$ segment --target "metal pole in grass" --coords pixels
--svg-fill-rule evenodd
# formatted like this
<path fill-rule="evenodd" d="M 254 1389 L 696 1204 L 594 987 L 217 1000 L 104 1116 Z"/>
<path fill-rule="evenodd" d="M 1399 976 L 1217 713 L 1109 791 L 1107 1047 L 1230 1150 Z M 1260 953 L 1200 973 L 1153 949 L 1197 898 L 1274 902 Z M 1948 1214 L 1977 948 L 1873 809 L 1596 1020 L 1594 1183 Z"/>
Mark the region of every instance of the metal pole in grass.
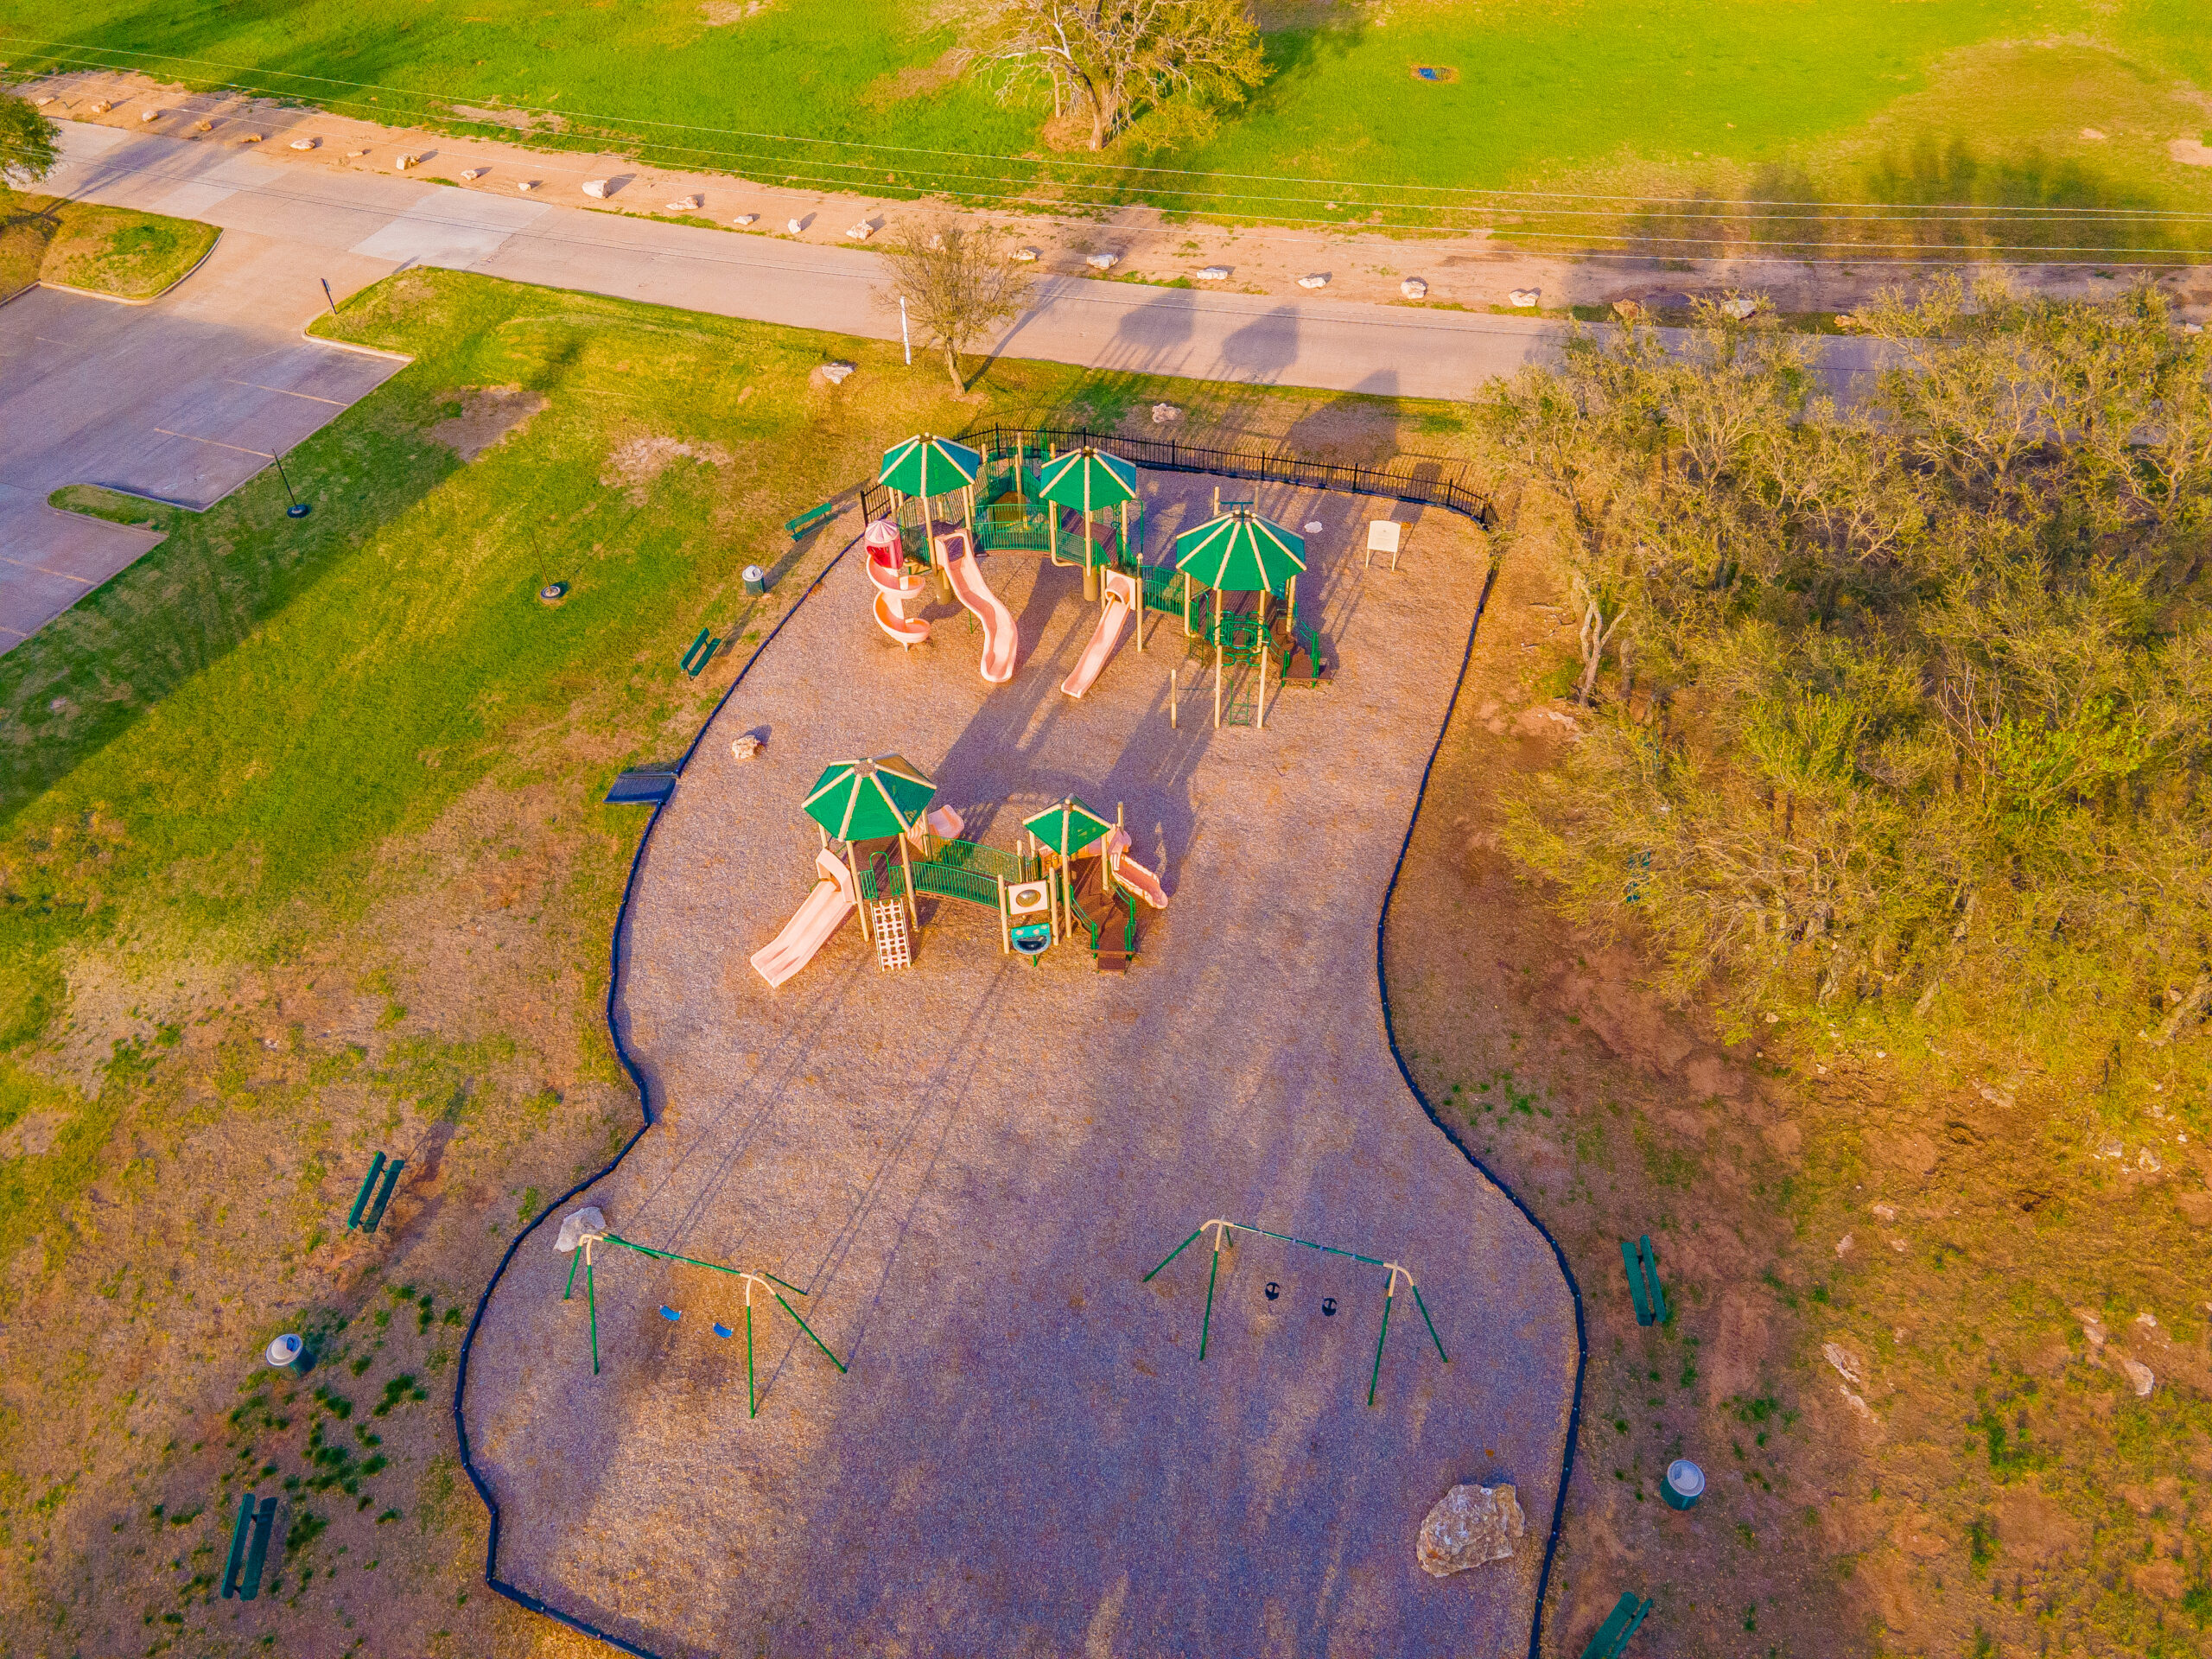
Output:
<path fill-rule="evenodd" d="M 275 463 L 285 488 L 290 503 L 287 510 L 287 516 L 296 519 L 307 516 L 310 510 L 309 504 L 300 501 L 292 490 L 280 455 L 272 452 L 270 458 Z"/>
<path fill-rule="evenodd" d="M 1210 1333 L 1211 1310 L 1214 1298 L 1222 1249 L 1234 1224 L 1217 1219 L 1205 1223 L 1205 1228 L 1214 1229 L 1212 1265 L 1210 1272 L 1207 1298 L 1202 1325 L 1201 1344 L 1198 1357 L 1200 1363 L 1205 1360 Z"/>

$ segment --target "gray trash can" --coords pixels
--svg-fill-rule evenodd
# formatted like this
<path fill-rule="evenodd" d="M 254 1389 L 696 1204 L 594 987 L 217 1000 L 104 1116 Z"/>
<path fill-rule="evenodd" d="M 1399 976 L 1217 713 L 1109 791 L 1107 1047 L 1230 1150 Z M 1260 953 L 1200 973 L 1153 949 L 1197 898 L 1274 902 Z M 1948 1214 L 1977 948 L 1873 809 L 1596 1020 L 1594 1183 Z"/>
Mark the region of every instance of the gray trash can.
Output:
<path fill-rule="evenodd" d="M 762 568 L 756 565 L 748 565 L 741 573 L 744 590 L 747 594 L 757 595 L 764 594 L 766 589 L 766 573 Z"/>
<path fill-rule="evenodd" d="M 270 1367 L 285 1370 L 295 1376 L 305 1376 L 312 1368 L 314 1360 L 300 1335 L 287 1333 L 274 1339 L 265 1351 L 265 1358 Z"/>

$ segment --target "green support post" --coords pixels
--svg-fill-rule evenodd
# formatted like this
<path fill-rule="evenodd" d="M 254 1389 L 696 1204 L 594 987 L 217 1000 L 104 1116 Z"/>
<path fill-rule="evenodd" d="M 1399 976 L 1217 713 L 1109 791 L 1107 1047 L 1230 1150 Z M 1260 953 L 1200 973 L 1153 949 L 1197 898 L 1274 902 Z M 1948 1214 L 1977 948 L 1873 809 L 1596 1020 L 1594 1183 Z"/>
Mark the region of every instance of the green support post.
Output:
<path fill-rule="evenodd" d="M 386 1156 L 381 1150 L 374 1154 L 368 1170 L 363 1179 L 349 1212 L 346 1225 L 346 1230 L 351 1231 L 359 1226 L 372 1192 L 386 1162 Z"/>
<path fill-rule="evenodd" d="M 1202 1226 L 1175 1248 L 1166 1259 L 1143 1277 L 1140 1283 L 1147 1283 L 1175 1259 L 1189 1244 L 1200 1237 L 1205 1230 Z"/>
<path fill-rule="evenodd" d="M 564 1288 L 563 1301 L 570 1300 L 572 1296 L 574 1281 L 581 1259 L 581 1251 L 571 1252 L 571 1268 Z"/>
<path fill-rule="evenodd" d="M 600 1359 L 596 1337 L 595 1293 L 592 1265 L 588 1256 L 586 1262 L 586 1272 L 588 1292 L 588 1306 L 589 1309 L 590 1335 L 594 1374 L 600 1375 Z"/>
<path fill-rule="evenodd" d="M 1370 1376 L 1370 1385 L 1367 1403 L 1370 1408 L 1374 1405 L 1379 1383 L 1379 1375 L 1395 1295 L 1395 1272 L 1392 1272 L 1386 1292 L 1385 1308 L 1381 1325 L 1376 1351 Z"/>
<path fill-rule="evenodd" d="M 794 1319 L 800 1327 L 832 1363 L 841 1374 L 847 1374 L 848 1368 L 835 1355 L 780 1294 L 776 1294 L 776 1300 Z"/>
<path fill-rule="evenodd" d="M 1201 1344 L 1198 1352 L 1198 1360 L 1201 1363 L 1205 1360 L 1210 1331 L 1211 1309 L 1214 1298 L 1216 1282 L 1217 1279 L 1221 1247 L 1220 1236 L 1218 1233 L 1215 1242 L 1202 1330 Z"/>
<path fill-rule="evenodd" d="M 745 1306 L 748 1393 L 748 1418 L 757 1418 L 757 1397 L 753 1352 L 753 1323 L 748 1296 Z"/>
<path fill-rule="evenodd" d="M 1450 1361 L 1427 1309 L 1417 1284 L 1409 1281 L 1416 1302 L 1442 1362 L 1448 1364 Z"/>

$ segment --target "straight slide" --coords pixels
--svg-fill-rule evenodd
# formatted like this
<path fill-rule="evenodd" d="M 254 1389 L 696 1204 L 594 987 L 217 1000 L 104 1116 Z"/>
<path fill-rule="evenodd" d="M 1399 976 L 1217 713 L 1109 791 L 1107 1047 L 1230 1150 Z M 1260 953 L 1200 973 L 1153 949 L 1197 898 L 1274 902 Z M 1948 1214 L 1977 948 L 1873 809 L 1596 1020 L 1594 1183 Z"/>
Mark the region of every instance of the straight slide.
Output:
<path fill-rule="evenodd" d="M 1094 634 L 1075 667 L 1062 684 L 1063 693 L 1079 700 L 1090 688 L 1116 648 L 1135 607 L 1135 579 L 1123 572 L 1108 572 L 1104 578 L 1105 602 Z"/>
<path fill-rule="evenodd" d="M 802 969 L 857 905 L 853 877 L 845 865 L 825 849 L 817 854 L 817 867 L 821 878 L 798 911 L 772 943 L 753 955 L 750 961 L 772 988 L 779 987 Z"/>
<path fill-rule="evenodd" d="M 1109 868 L 1116 881 L 1154 909 L 1164 910 L 1167 906 L 1167 897 L 1157 875 L 1126 855 L 1126 849 L 1132 842 L 1125 830 L 1110 830 L 1107 845 Z"/>
<path fill-rule="evenodd" d="M 1002 684 L 1012 679 L 1020 644 L 1013 613 L 982 579 L 966 530 L 955 530 L 935 538 L 934 546 L 957 598 L 981 623 L 984 636 L 980 671 L 986 683 Z"/>

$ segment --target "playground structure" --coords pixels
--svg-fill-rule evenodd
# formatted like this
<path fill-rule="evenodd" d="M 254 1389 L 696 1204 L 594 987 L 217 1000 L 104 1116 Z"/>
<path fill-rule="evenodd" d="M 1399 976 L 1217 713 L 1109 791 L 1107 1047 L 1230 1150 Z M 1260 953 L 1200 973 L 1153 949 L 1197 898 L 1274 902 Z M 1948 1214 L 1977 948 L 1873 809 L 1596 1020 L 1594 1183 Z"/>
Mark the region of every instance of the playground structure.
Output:
<path fill-rule="evenodd" d="M 822 835 L 815 887 L 773 939 L 752 955 L 751 964 L 772 990 L 805 967 L 851 913 L 886 969 L 912 966 L 913 938 L 920 925 L 919 895 L 991 908 L 1003 952 L 1034 960 L 1062 940 L 1086 937 L 1094 964 L 1102 972 L 1124 971 L 1137 954 L 1136 906 L 1165 911 L 1168 897 L 1157 874 L 1128 855 L 1132 842 L 1119 805 L 1111 822 L 1071 797 L 1028 818 L 1012 852 L 961 839 L 965 819 L 950 805 L 932 805 L 936 783 L 901 756 L 887 755 L 829 766 L 804 804 Z"/>
<path fill-rule="evenodd" d="M 1140 1281 L 1148 1284 L 1192 1243 L 1210 1232 L 1212 1251 L 1198 1361 L 1205 1363 L 1223 1249 L 1234 1247 L 1234 1233 L 1242 1230 L 1384 1269 L 1387 1275 L 1382 1317 L 1366 1403 L 1370 1408 L 1376 1403 L 1382 1362 L 1396 1290 L 1402 1279 L 1412 1294 L 1441 1362 L 1451 1363 L 1414 1276 L 1402 1265 L 1252 1225 L 1216 1217 L 1203 1223 Z M 1332 1299 L 1324 1299 L 1324 1314 L 1332 1316 L 1336 1311 Z M 1269 1285 L 1268 1294 L 1273 1300 L 1276 1287 Z"/>
<path fill-rule="evenodd" d="M 563 1218 L 556 1238 L 555 1251 L 572 1256 L 563 1301 L 572 1300 L 578 1266 L 582 1266 L 585 1279 L 593 1373 L 599 1376 L 601 1368 L 596 1315 L 594 1247 L 603 1244 L 613 1245 L 653 1259 L 688 1265 L 736 1277 L 742 1287 L 749 1417 L 757 1417 L 759 1403 L 752 1297 L 756 1287 L 777 1301 L 842 1376 L 849 1370 L 784 1297 L 781 1289 L 803 1297 L 808 1293 L 770 1273 L 734 1268 L 639 1244 L 612 1232 L 597 1206 L 586 1205 Z M 716 1320 L 710 1328 L 716 1338 L 727 1340 L 736 1333 Z M 681 1323 L 681 1312 L 664 1305 L 658 1312 L 671 1323 Z"/>

